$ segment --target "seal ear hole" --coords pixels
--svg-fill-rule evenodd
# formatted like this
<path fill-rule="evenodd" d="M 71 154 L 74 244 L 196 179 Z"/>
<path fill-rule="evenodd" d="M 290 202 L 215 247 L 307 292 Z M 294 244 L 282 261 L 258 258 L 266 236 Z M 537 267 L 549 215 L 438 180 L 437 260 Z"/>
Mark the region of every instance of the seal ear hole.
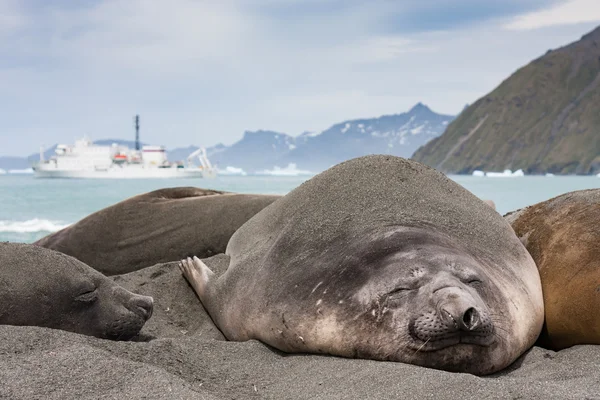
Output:
<path fill-rule="evenodd" d="M 91 303 L 97 300 L 98 297 L 96 288 L 92 290 L 88 291 L 87 291 L 75 297 L 75 300 L 80 302 L 87 303 Z"/>

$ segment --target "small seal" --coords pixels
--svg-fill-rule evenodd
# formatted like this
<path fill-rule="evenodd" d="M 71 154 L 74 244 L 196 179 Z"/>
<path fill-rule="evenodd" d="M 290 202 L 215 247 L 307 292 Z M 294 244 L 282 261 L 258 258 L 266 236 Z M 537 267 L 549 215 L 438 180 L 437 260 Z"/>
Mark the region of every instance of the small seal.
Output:
<path fill-rule="evenodd" d="M 452 371 L 487 374 L 500 370 L 511 363 L 535 342 L 543 324 L 543 304 L 539 275 L 532 259 L 501 215 L 465 189 L 435 170 L 416 162 L 392 156 L 367 156 L 344 162 L 314 177 L 255 215 L 231 237 L 226 252 L 230 259 L 229 268 L 218 278 L 200 258 L 182 260 L 180 268 L 213 320 L 229 340 L 257 339 L 285 352 L 325 353 L 339 356 L 396 361 Z"/>
<path fill-rule="evenodd" d="M 545 323 L 538 344 L 544 347 L 557 350 L 579 344 L 600 344 L 600 264 L 600 189 L 591 189 L 568 193 L 508 214 L 505 217 L 511 224 L 516 234 L 522 241 L 536 263 L 540 273 L 545 305 Z"/>
<path fill-rule="evenodd" d="M 153 298 L 134 294 L 119 286 L 110 279 L 74 258 L 58 252 L 33 245 L 12 243 L 0 243 L 0 324 L 11 325 L 38 326 L 64 330 L 97 337 L 118 340 L 127 340 L 138 334 L 140 330 L 153 313 Z"/>

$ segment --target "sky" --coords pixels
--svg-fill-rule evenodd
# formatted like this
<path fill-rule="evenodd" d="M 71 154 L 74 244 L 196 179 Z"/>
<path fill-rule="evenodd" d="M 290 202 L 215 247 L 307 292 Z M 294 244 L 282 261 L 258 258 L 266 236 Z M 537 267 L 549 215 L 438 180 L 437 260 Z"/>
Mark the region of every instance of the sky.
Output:
<path fill-rule="evenodd" d="M 77 137 L 134 139 L 133 117 L 140 114 L 142 141 L 169 147 L 228 145 L 240 140 L 245 130 L 269 129 L 295 136 L 305 131 L 319 132 L 340 121 L 406 112 L 419 101 L 438 113 L 455 114 L 490 91 L 516 70 L 551 49 L 566 45 L 600 25 L 600 1 L 596 0 L 249 0 L 179 0 L 161 1 L 139 0 L 0 0 L 0 156 L 23 156 L 38 152 L 40 146 L 74 142 Z"/>

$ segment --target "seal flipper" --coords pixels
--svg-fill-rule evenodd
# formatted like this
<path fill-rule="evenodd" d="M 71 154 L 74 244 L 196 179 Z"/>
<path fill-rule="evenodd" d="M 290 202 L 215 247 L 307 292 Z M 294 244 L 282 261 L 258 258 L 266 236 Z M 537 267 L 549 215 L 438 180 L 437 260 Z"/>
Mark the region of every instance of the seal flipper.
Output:
<path fill-rule="evenodd" d="M 186 279 L 190 284 L 204 305 L 206 304 L 207 294 L 207 288 L 210 281 L 214 274 L 207 265 L 194 255 L 193 259 L 189 258 L 182 260 L 179 265 L 180 270 Z"/>

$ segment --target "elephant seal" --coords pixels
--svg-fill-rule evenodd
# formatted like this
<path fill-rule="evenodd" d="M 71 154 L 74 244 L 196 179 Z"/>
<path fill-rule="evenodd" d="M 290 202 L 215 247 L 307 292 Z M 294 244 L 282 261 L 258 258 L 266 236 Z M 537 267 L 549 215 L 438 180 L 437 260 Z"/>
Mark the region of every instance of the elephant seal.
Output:
<path fill-rule="evenodd" d="M 600 264 L 600 188 L 567 193 L 509 214 L 505 216 L 535 261 L 539 271 L 543 290 L 545 310 L 545 322 L 538 344 L 544 347 L 558 350 L 578 344 L 600 344 Z"/>
<path fill-rule="evenodd" d="M 11 325 L 37 326 L 64 330 L 97 337 L 118 340 L 127 340 L 136 335 L 151 316 L 153 308 L 153 301 L 151 297 L 134 294 L 119 286 L 110 279 L 74 258 L 58 252 L 30 244 L 0 243 L 0 324 Z"/>
<path fill-rule="evenodd" d="M 74 224 L 39 240 L 34 244 L 70 255 L 108 276 L 123 274 L 160 263 L 179 260 L 192 254 L 207 257 L 224 252 L 229 239 L 238 228 L 255 214 L 280 196 L 228 193 L 191 187 L 182 187 L 157 190 L 130 198 L 94 213 Z"/>
<path fill-rule="evenodd" d="M 182 260 L 180 268 L 215 323 L 229 340 L 257 339 L 285 352 L 326 353 L 339 356 L 397 361 L 452 371 L 487 374 L 500 370 L 511 363 L 535 342 L 543 324 L 543 302 L 538 272 L 530 256 L 501 215 L 465 189 L 435 170 L 416 162 L 392 156 L 375 155 L 354 159 L 337 165 L 314 177 L 255 215 L 232 236 L 225 252 L 231 259 L 227 271 L 218 278 L 199 258 Z"/>

